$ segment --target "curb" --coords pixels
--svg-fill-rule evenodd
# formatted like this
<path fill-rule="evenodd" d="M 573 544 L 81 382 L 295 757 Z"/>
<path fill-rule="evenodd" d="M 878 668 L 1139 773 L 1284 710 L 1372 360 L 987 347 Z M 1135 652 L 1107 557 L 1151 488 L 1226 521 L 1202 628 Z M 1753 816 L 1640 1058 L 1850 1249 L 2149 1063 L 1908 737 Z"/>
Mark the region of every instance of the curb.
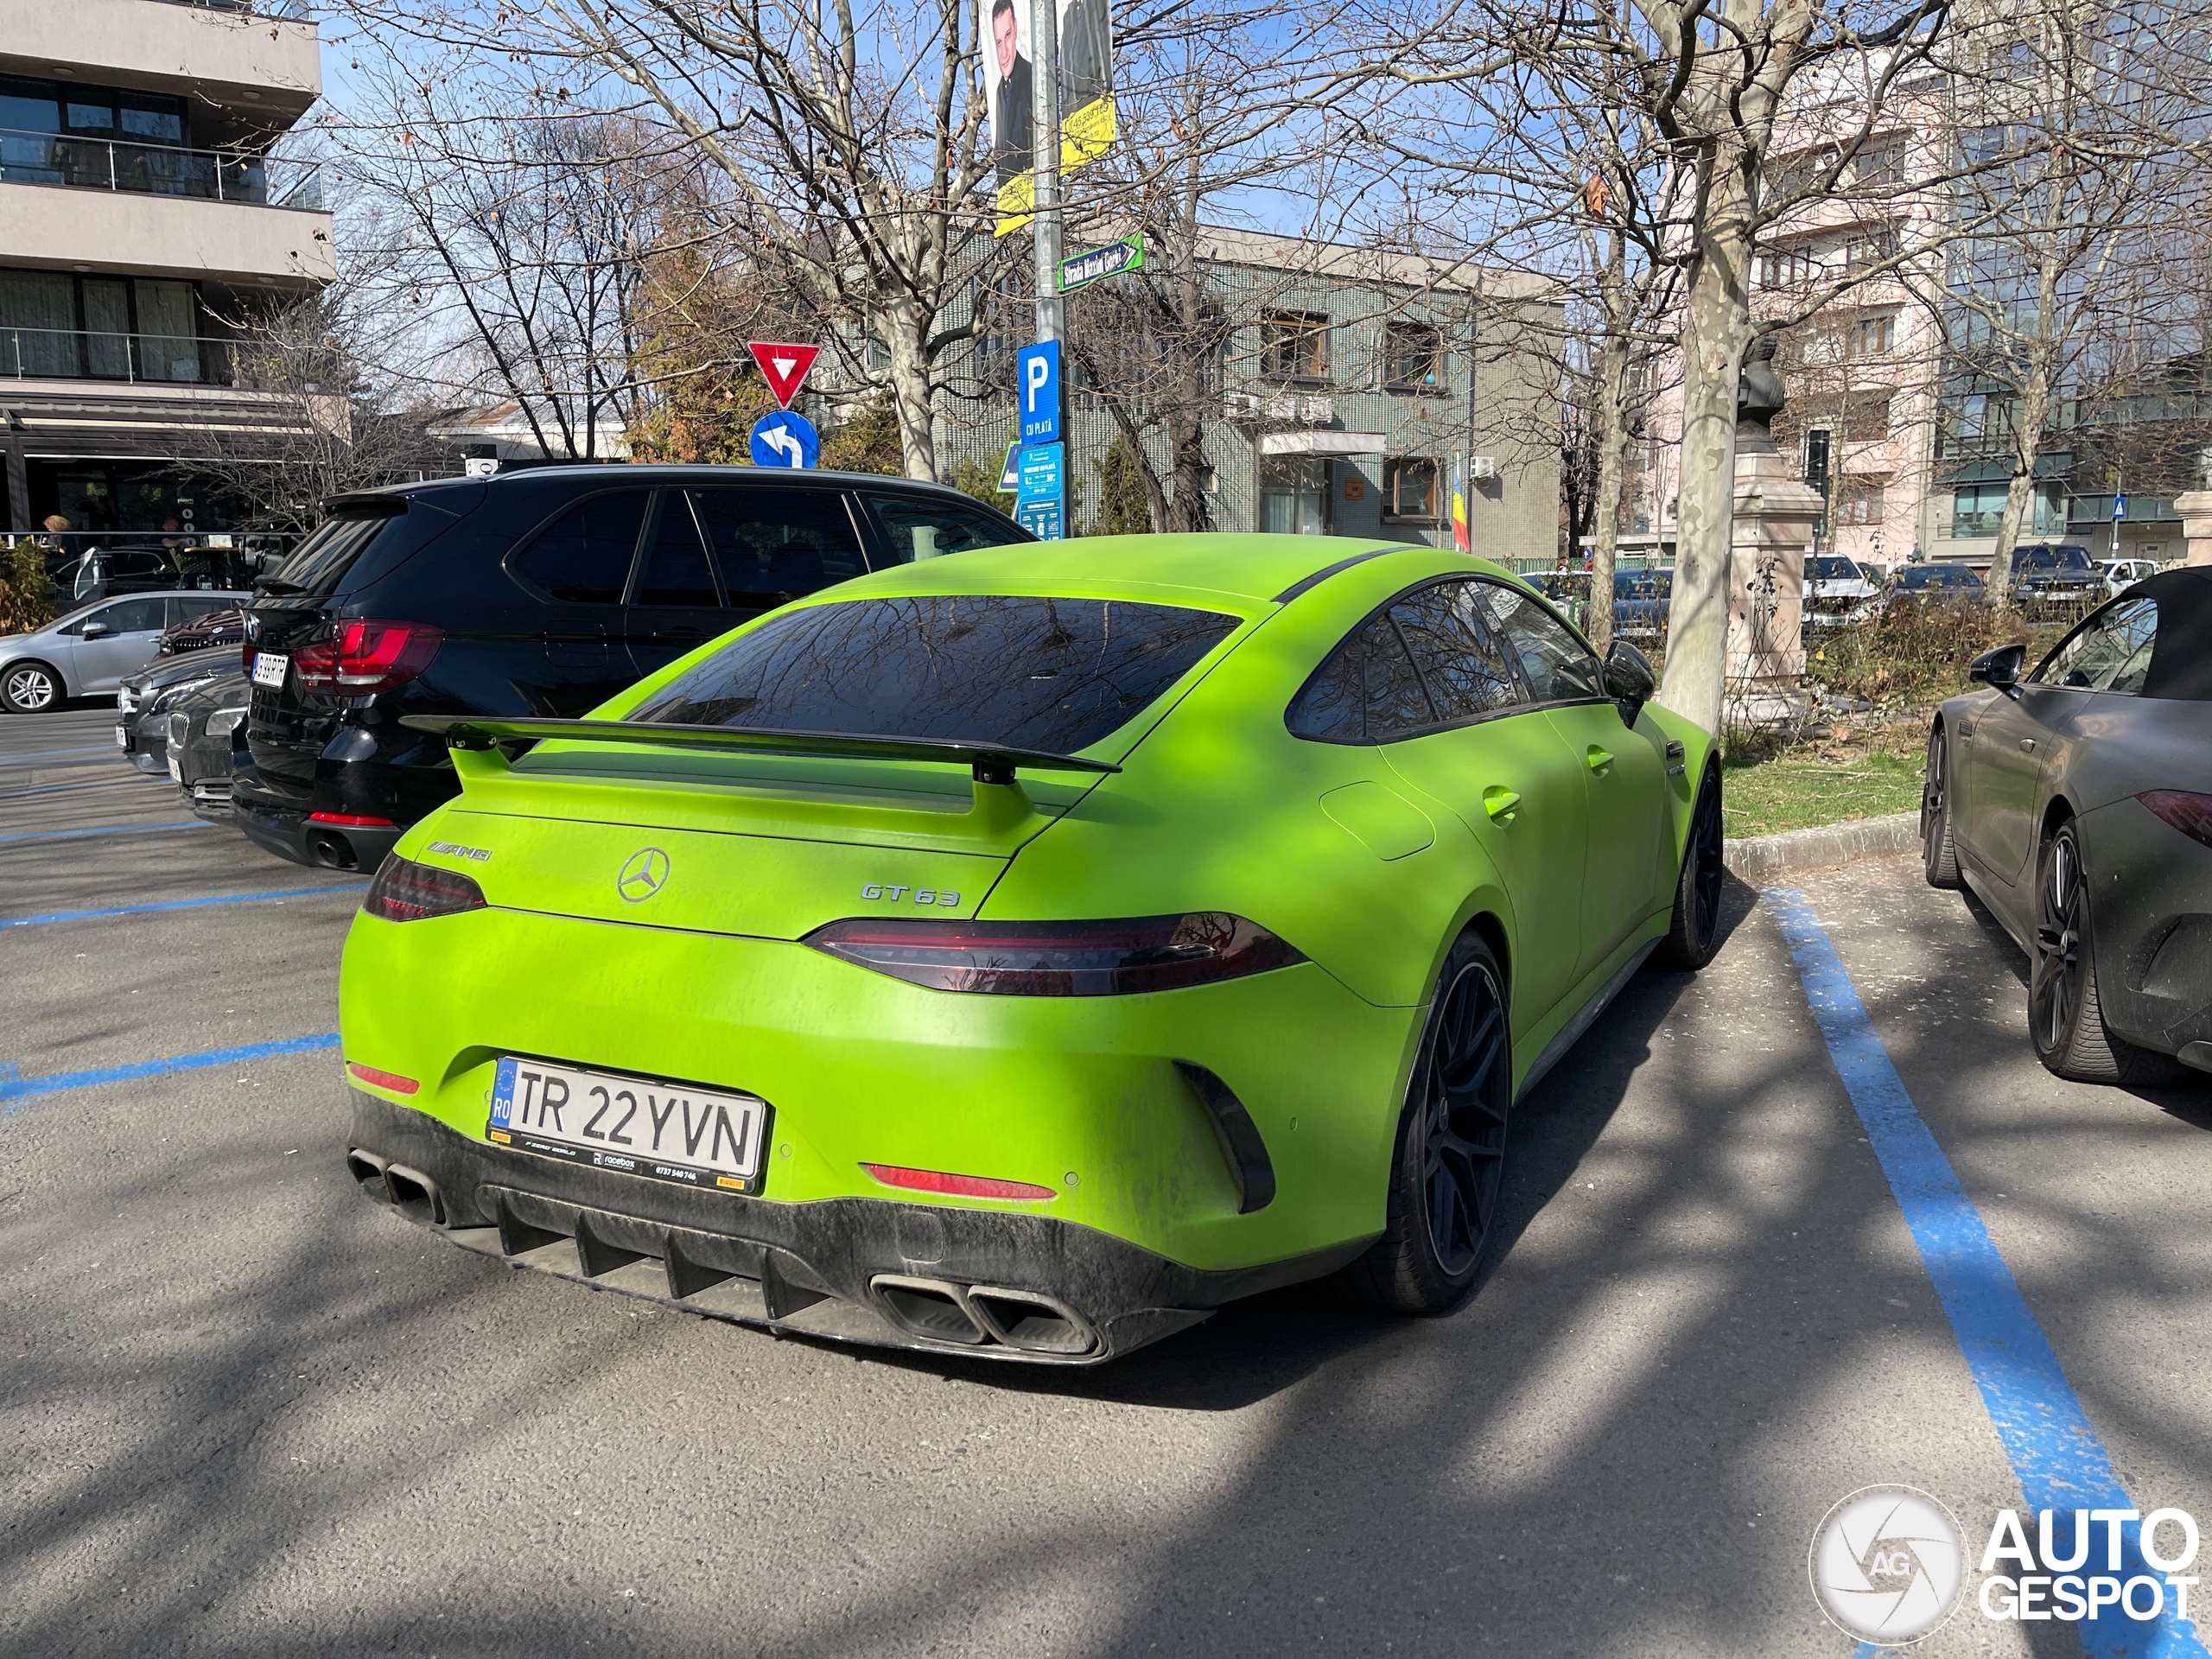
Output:
<path fill-rule="evenodd" d="M 1831 868 L 1866 859 L 1896 856 L 1919 850 L 1918 813 L 1909 812 L 1757 837 L 1726 840 L 1723 859 L 1727 869 L 1739 879 L 1753 884 L 1775 874 Z"/>

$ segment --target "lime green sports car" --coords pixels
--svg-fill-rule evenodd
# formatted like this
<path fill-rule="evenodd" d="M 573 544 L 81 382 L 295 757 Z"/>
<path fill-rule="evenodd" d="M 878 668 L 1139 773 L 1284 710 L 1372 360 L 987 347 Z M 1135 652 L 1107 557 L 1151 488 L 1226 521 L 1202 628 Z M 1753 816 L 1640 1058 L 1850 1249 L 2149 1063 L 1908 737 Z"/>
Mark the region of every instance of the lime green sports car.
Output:
<path fill-rule="evenodd" d="M 1630 645 L 1601 660 L 1531 589 L 1492 564 L 1451 551 L 1298 536 L 1102 537 L 966 553 L 881 571 L 788 605 L 645 680 L 586 720 L 409 717 L 448 742 L 463 793 L 408 832 L 376 876 L 345 947 L 341 1036 L 355 1103 L 347 1164 L 365 1189 L 474 1250 L 729 1320 L 855 1342 L 1047 1363 L 1096 1363 L 1194 1323 L 1229 1300 L 1329 1274 L 1384 1307 L 1439 1313 L 1470 1293 L 1499 1205 L 1509 1110 L 1649 957 L 1694 969 L 1714 949 L 1722 871 L 1719 770 L 1708 734 L 1648 704 L 1651 670 Z"/>

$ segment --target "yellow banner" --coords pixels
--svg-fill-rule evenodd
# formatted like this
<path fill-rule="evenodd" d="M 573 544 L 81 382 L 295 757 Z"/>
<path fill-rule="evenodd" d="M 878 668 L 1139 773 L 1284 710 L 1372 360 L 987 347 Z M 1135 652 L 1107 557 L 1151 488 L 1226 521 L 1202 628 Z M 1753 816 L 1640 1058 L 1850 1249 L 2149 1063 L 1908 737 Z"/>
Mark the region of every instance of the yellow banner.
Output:
<path fill-rule="evenodd" d="M 1116 102 L 1109 93 L 1062 119 L 1061 169 L 1064 175 L 1104 155 L 1116 137 Z M 1001 237 L 1028 226 L 1034 215 L 1034 174 L 1025 171 L 1000 186 L 996 191 L 995 237 Z"/>

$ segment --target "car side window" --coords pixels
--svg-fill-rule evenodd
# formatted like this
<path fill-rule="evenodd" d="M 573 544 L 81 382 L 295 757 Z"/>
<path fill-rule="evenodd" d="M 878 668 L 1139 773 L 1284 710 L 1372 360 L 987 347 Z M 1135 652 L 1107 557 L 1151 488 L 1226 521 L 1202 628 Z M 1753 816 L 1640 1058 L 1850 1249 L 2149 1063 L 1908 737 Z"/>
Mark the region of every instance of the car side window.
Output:
<path fill-rule="evenodd" d="M 554 601 L 567 603 L 613 605 L 621 602 L 651 492 L 627 490 L 595 496 L 576 504 L 550 524 L 508 566 L 516 577 Z"/>
<path fill-rule="evenodd" d="M 1432 702 L 1438 723 L 1449 724 L 1471 720 L 1522 701 L 1522 693 L 1510 661 L 1484 624 L 1476 582 L 1459 580 L 1428 585 L 1394 602 L 1388 614 L 1395 621 Z"/>
<path fill-rule="evenodd" d="M 986 512 L 943 502 L 871 492 L 863 494 L 890 548 L 893 563 L 905 563 L 976 549 L 1005 545 L 1028 539 L 1027 536 Z"/>
<path fill-rule="evenodd" d="M 704 543 L 685 492 L 663 492 L 658 523 L 640 574 L 633 603 L 645 606 L 718 608 L 722 603 Z"/>
<path fill-rule="evenodd" d="M 2031 683 L 2094 691 L 2140 692 L 2155 643 L 2158 605 L 2148 597 L 2117 602 L 2086 621 L 2057 646 L 2030 677 Z"/>
<path fill-rule="evenodd" d="M 114 634 L 159 632 L 165 626 L 165 601 L 159 598 L 129 601 L 107 607 L 90 620 L 102 623 Z"/>
<path fill-rule="evenodd" d="M 1312 741 L 1345 744 L 1379 743 L 1435 726 L 1435 715 L 1395 622 L 1387 613 L 1373 617 L 1338 645 L 1293 700 L 1285 721 L 1294 735 Z"/>
<path fill-rule="evenodd" d="M 737 488 L 702 489 L 693 499 L 733 608 L 763 610 L 863 573 L 867 567 L 845 499 L 836 493 L 798 488 Z"/>
<path fill-rule="evenodd" d="M 1500 583 L 1471 583 L 1478 591 L 1492 632 L 1503 641 L 1517 660 L 1535 702 L 1543 703 L 1605 698 L 1602 667 L 1597 657 L 1564 623 L 1529 594 Z"/>

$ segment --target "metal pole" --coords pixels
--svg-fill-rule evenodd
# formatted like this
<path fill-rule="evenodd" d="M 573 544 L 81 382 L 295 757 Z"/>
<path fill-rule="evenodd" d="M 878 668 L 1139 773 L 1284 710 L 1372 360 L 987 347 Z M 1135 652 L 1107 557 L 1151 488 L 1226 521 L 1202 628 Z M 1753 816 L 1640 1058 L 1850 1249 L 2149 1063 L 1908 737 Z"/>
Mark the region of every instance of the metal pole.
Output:
<path fill-rule="evenodd" d="M 1061 301 L 1057 286 L 1063 245 L 1060 186 L 1061 133 L 1057 79 L 1057 0 L 1032 0 L 1032 43 L 1034 213 L 1033 221 L 1037 296 L 1035 302 L 1036 339 L 1040 344 L 1063 337 Z"/>

